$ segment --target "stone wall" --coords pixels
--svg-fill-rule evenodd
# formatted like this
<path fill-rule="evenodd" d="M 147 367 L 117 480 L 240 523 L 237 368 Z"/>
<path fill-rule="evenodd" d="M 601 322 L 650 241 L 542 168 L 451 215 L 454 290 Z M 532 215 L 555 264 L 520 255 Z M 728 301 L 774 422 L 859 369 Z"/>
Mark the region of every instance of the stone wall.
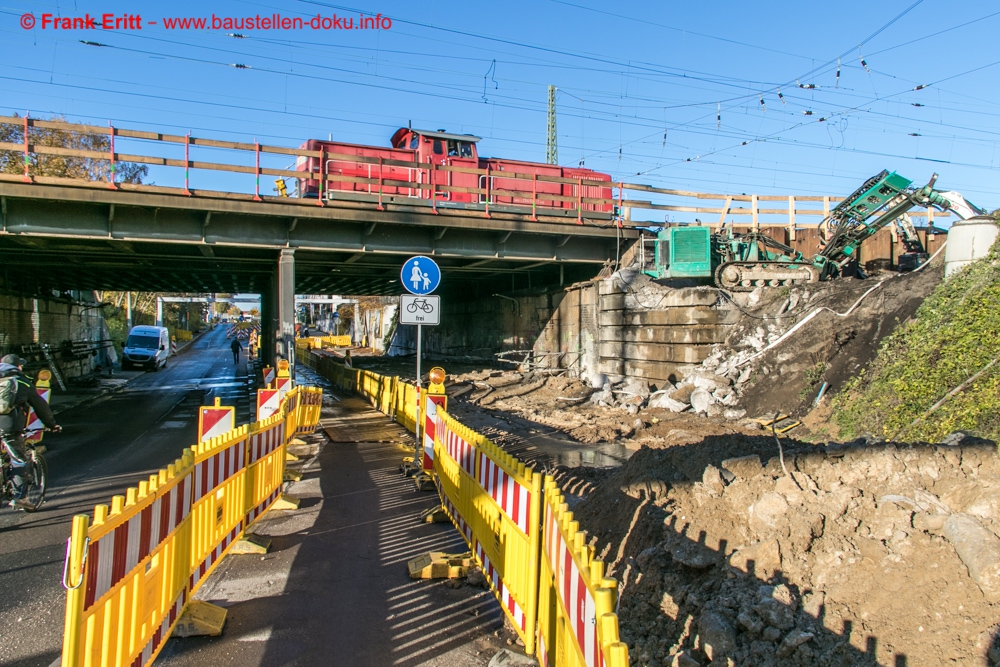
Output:
<path fill-rule="evenodd" d="M 27 358 L 29 370 L 49 365 L 38 351 L 39 344 L 47 344 L 61 371 L 68 378 L 88 373 L 103 359 L 101 354 L 71 354 L 66 352 L 67 342 L 92 342 L 92 346 L 78 346 L 78 350 L 83 347 L 98 347 L 97 341 L 106 340 L 109 336 L 103 315 L 92 292 L 73 292 L 61 297 L 39 298 L 0 294 L 0 356 L 14 351 Z"/>
<path fill-rule="evenodd" d="M 641 378 L 654 383 L 666 381 L 676 382 L 686 374 L 686 370 L 708 357 L 714 345 L 724 343 L 732 325 L 738 321 L 740 313 L 730 302 L 720 300 L 718 290 L 708 287 L 666 288 L 633 271 L 621 271 L 599 283 L 600 297 L 600 371 L 614 380 L 623 377 Z"/>

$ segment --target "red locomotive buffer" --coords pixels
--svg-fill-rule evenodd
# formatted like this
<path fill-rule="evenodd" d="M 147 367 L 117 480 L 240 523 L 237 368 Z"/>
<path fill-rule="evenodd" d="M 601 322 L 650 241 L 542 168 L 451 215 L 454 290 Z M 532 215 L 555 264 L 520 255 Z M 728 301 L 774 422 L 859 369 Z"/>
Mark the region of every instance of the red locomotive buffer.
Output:
<path fill-rule="evenodd" d="M 331 199 L 369 199 L 355 195 L 381 196 L 380 201 L 399 203 L 421 199 L 434 205 L 482 209 L 488 202 L 490 208 L 516 207 L 518 212 L 534 208 L 538 214 L 610 219 L 614 208 L 609 175 L 582 168 L 567 168 L 556 165 L 479 157 L 477 147 L 480 137 L 446 132 L 401 128 L 391 138 L 393 149 L 308 139 L 300 148 L 309 151 L 322 151 L 325 157 L 298 157 L 297 170 L 327 177 L 325 184 L 317 177 L 299 179 L 299 197 Z M 560 181 L 544 180 L 553 177 Z"/>

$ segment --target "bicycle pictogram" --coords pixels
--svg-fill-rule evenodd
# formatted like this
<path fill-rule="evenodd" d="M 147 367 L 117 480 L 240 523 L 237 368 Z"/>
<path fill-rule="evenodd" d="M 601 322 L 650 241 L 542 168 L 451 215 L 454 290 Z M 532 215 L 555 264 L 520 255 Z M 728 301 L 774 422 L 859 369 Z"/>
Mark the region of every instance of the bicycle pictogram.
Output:
<path fill-rule="evenodd" d="M 434 313 L 434 305 L 426 299 L 415 299 L 408 304 L 406 308 L 408 313 L 415 313 L 418 309 L 426 313 Z"/>

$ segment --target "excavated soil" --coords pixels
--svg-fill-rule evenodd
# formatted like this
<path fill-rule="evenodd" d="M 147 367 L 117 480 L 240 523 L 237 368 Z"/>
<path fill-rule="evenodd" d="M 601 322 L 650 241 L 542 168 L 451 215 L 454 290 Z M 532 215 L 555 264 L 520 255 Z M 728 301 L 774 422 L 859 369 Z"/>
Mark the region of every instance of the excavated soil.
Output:
<path fill-rule="evenodd" d="M 815 287 L 809 297 L 799 301 L 805 305 L 800 316 L 817 307 L 827 308 L 783 343 L 753 361 L 755 369 L 748 383 L 742 387 L 740 405 L 752 416 L 769 414 L 780 411 L 799 416 L 806 414 L 824 381 L 828 384 L 827 394 L 836 393 L 874 359 L 881 341 L 900 324 L 910 319 L 925 298 L 943 278 L 943 262 L 937 261 L 920 272 L 890 276 L 848 315 L 842 317 L 865 293 L 877 284 L 876 279 L 862 280 L 844 279 Z M 798 318 L 756 319 L 783 303 L 780 290 L 772 290 L 769 300 L 773 304 L 743 318 L 729 338 L 729 347 L 739 349 L 739 339 L 766 322 L 777 322 L 776 331 L 782 332 L 794 325 Z"/>
<path fill-rule="evenodd" d="M 520 457 L 555 475 L 596 551 L 619 582 L 622 637 L 629 644 L 633 664 L 651 667 L 713 665 L 1000 665 L 1000 521 L 1000 465 L 995 444 L 956 433 L 948 445 L 915 445 L 859 442 L 821 446 L 781 437 L 784 468 L 775 437 L 755 423 L 644 408 L 630 415 L 628 398 L 606 407 L 580 399 L 596 391 L 571 378 L 482 370 L 455 377 L 448 408 L 453 414 Z M 943 527 L 951 515 L 969 519 L 989 535 L 996 550 L 996 588 L 987 597 Z M 554 466 L 542 441 L 554 438 L 585 451 L 615 443 L 632 456 L 622 466 Z"/>
<path fill-rule="evenodd" d="M 575 516 L 592 536 L 592 544 L 620 583 L 620 622 L 635 665 L 882 665 L 997 664 L 1000 647 L 994 644 L 1000 606 L 980 589 L 941 526 L 948 514 L 971 518 L 1000 545 L 1000 465 L 994 444 L 966 439 L 959 446 L 849 445 L 818 447 L 786 440 L 783 469 L 773 437 L 710 437 L 695 445 L 640 451 L 575 507 Z"/>

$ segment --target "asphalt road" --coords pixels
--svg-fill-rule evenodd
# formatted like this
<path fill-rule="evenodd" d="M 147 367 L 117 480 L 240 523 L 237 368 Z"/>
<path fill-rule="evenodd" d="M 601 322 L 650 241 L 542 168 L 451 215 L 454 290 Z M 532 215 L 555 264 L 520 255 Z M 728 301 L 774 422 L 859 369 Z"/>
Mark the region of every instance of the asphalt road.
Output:
<path fill-rule="evenodd" d="M 64 411 L 57 416 L 65 432 L 45 437 L 50 476 L 47 502 L 40 512 L 27 514 L 4 508 L 0 513 L 0 664 L 11 667 L 50 666 L 61 654 L 65 598 L 61 582 L 63 561 L 72 515 L 92 512 L 95 505 L 109 502 L 112 495 L 123 494 L 128 487 L 176 459 L 184 448 L 196 442 L 197 408 L 221 396 L 223 404 L 237 406 L 237 424 L 249 421 L 251 407 L 245 357 L 236 366 L 222 326 L 196 340 L 158 372 L 148 372 L 132 380 L 122 391 Z"/>

